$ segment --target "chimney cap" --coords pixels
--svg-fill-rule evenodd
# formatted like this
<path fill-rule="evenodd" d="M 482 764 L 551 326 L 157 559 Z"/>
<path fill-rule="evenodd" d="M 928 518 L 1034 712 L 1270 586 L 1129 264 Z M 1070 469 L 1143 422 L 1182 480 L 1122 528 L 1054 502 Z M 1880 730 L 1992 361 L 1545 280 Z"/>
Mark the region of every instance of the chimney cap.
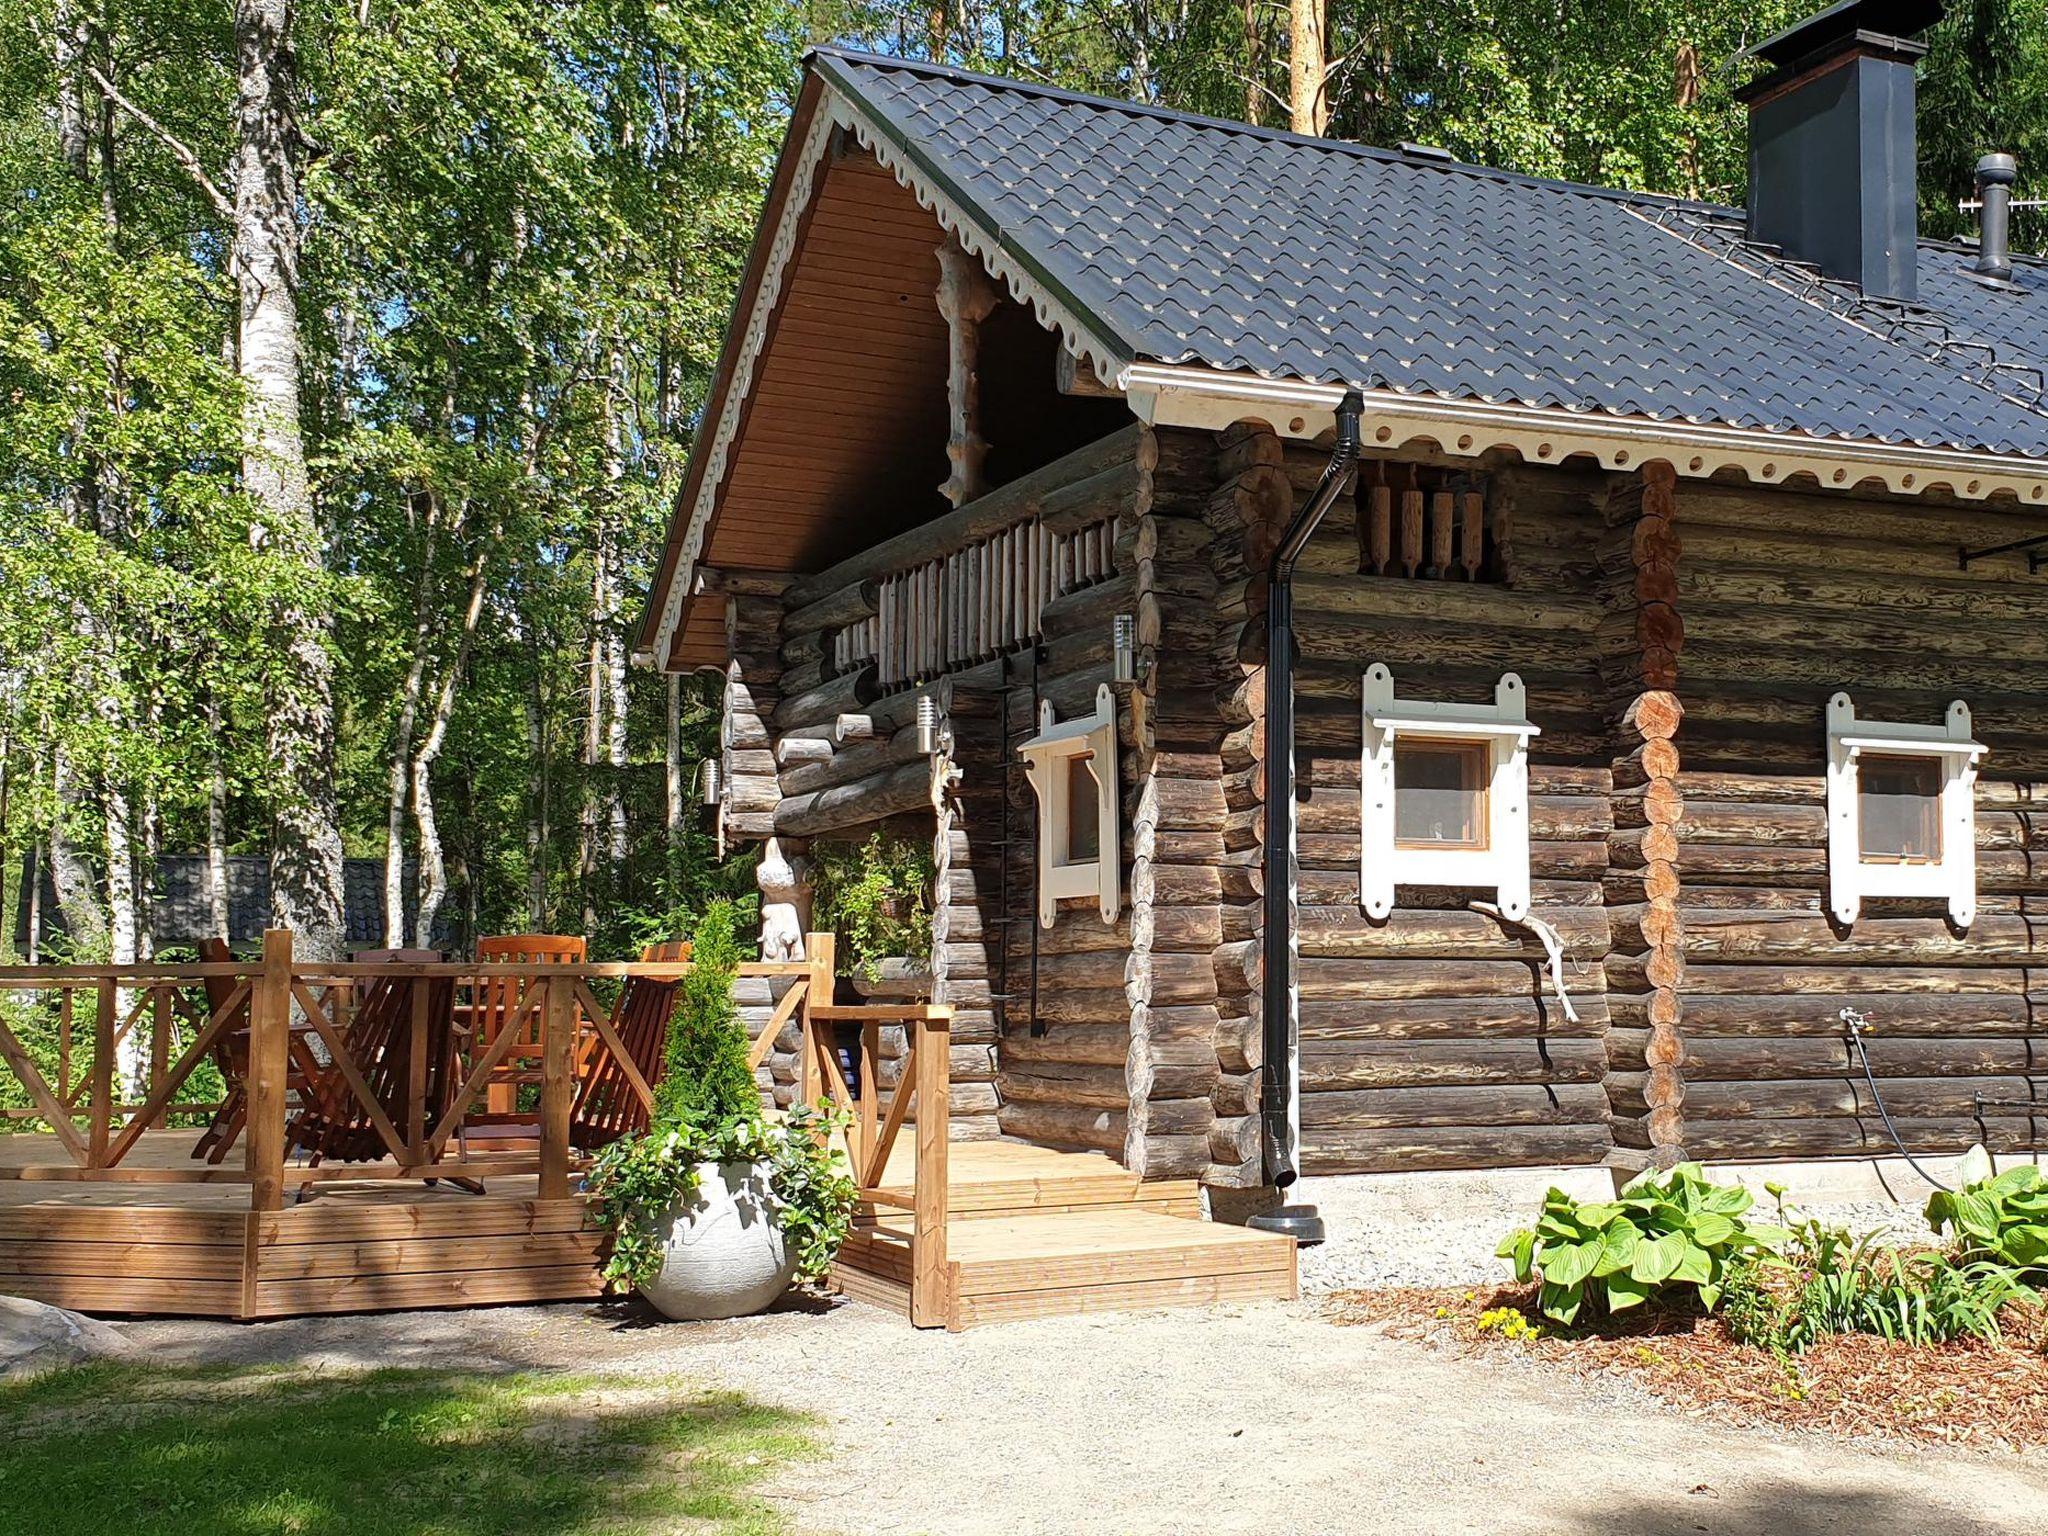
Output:
<path fill-rule="evenodd" d="M 1939 22 L 1945 13 L 1944 0 L 1841 0 L 1747 50 L 1747 54 L 1782 69 L 1862 33 L 1902 39 L 1913 37 Z"/>
<path fill-rule="evenodd" d="M 1975 173 L 1977 181 L 1982 184 L 2010 185 L 2017 181 L 2017 159 L 2010 153 L 1992 152 L 1984 155 L 1976 162 Z"/>

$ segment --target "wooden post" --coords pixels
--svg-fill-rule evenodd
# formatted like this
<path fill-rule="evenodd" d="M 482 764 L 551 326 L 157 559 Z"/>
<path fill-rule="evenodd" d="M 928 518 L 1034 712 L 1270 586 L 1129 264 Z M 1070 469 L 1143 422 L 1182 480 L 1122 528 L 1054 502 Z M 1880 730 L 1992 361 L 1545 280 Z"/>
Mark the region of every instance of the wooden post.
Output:
<path fill-rule="evenodd" d="M 114 1038 L 117 1026 L 118 993 L 112 980 L 107 978 L 98 984 L 89 1087 L 89 1168 L 103 1167 L 109 1139 L 112 1110 L 112 1082 L 114 1059 Z"/>
<path fill-rule="evenodd" d="M 916 1170 L 913 1195 L 913 1230 L 911 1320 L 914 1326 L 940 1326 L 950 1323 L 951 1304 L 947 1250 L 950 1033 L 951 1009 L 939 1004 L 910 1025 L 914 1051 L 916 1134 Z"/>
<path fill-rule="evenodd" d="M 825 1088 L 819 1071 L 820 1031 L 828 1026 L 813 1017 L 814 1006 L 828 1006 L 833 1002 L 836 966 L 836 935 L 830 932 L 807 933 L 805 954 L 810 968 L 800 1019 L 801 1037 L 799 1053 L 798 1102 L 815 1105 Z"/>
<path fill-rule="evenodd" d="M 937 252 L 941 275 L 936 292 L 938 307 L 948 323 L 950 347 L 948 377 L 950 416 L 948 455 L 952 470 L 941 491 L 956 508 L 980 496 L 986 488 L 984 464 L 989 445 L 980 432 L 978 326 L 995 309 L 999 294 L 979 259 L 951 238 Z"/>
<path fill-rule="evenodd" d="M 152 1031 L 149 1087 L 152 1095 L 161 1086 L 169 1068 L 169 1051 L 171 1032 L 171 1001 L 168 989 L 160 985 L 152 988 Z M 167 1123 L 167 1110 L 155 1116 L 155 1124 L 159 1129 Z"/>
<path fill-rule="evenodd" d="M 246 1158 L 252 1212 L 266 1212 L 281 1209 L 285 1147 L 287 1064 L 294 938 L 290 929 L 270 929 L 265 931 L 260 969 L 252 984 L 250 1008 L 250 1044 L 245 1088 L 247 1105 Z"/>
<path fill-rule="evenodd" d="M 549 977 L 542 983 L 545 987 L 541 1041 L 542 1069 L 540 1166 L 538 1195 L 542 1199 L 568 1199 L 569 1133 L 573 1091 L 572 1054 L 576 1021 L 574 984 L 569 977 Z"/>
<path fill-rule="evenodd" d="M 415 981 L 410 993 L 406 1118 L 403 1128 L 409 1161 L 417 1166 L 428 1162 L 426 1100 L 428 1069 L 428 1010 L 430 987 L 422 981 Z"/>
<path fill-rule="evenodd" d="M 869 1182 L 869 1163 L 872 1159 L 878 1132 L 879 1076 L 879 1021 L 870 1019 L 862 1022 L 860 1028 L 859 1085 L 856 1165 L 854 1172 L 857 1183 Z M 880 1170 L 874 1170 L 874 1181 L 879 1182 Z"/>

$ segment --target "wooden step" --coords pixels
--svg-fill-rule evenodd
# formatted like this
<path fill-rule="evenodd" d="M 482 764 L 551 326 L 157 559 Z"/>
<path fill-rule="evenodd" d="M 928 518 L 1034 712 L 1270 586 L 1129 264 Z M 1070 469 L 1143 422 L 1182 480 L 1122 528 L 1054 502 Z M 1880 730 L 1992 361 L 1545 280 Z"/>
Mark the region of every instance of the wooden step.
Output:
<path fill-rule="evenodd" d="M 948 1212 L 954 1221 L 1004 1218 L 1034 1212 L 1074 1212 L 1107 1206 L 1142 1209 L 1169 1216 L 1198 1217 L 1201 1212 L 1200 1187 L 1195 1180 L 1143 1180 L 1103 1153 L 1067 1151 L 1007 1141 L 956 1144 L 949 1149 Z M 906 1204 L 910 1200 L 913 1164 L 903 1139 L 898 1145 L 878 1189 L 894 1201 Z M 895 1212 L 886 1206 L 862 1211 L 886 1219 Z"/>
<path fill-rule="evenodd" d="M 992 1217 L 951 1224 L 948 1236 L 949 1328 L 1030 1317 L 1257 1299 L 1292 1299 L 1297 1293 L 1294 1242 L 1288 1238 L 1225 1225 L 1181 1218 L 1128 1206 Z M 887 1218 L 854 1234 L 841 1253 L 834 1280 L 847 1295 L 908 1314 L 910 1250 L 906 1223 Z"/>

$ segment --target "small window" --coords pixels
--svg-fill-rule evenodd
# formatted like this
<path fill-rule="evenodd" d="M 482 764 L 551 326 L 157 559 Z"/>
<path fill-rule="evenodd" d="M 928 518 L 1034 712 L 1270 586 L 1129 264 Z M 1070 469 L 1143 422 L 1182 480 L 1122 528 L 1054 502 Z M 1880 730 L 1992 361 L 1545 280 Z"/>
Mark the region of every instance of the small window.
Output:
<path fill-rule="evenodd" d="M 1101 685 L 1092 713 L 1066 722 L 1055 721 L 1051 704 L 1041 700 L 1038 732 L 1017 748 L 1038 804 L 1038 871 L 1040 925 L 1052 927 L 1061 900 L 1093 898 L 1104 922 L 1116 922 L 1120 909 L 1120 855 L 1118 821 L 1117 725 L 1115 697 L 1108 685 Z"/>
<path fill-rule="evenodd" d="M 1940 809 L 1943 774 L 1939 758 L 1874 755 L 1862 756 L 1858 766 L 1858 807 L 1860 858 L 1865 863 L 1928 864 L 1941 859 Z"/>
<path fill-rule="evenodd" d="M 1100 823 L 1097 782 L 1091 767 L 1093 753 L 1071 755 L 1064 760 L 1067 777 L 1065 830 L 1063 863 L 1071 865 L 1095 862 L 1100 856 Z"/>
<path fill-rule="evenodd" d="M 1446 887 L 1487 891 L 1509 921 L 1520 921 L 1528 911 L 1530 891 L 1527 765 L 1529 740 L 1540 732 L 1528 720 L 1524 684 L 1513 672 L 1499 678 L 1491 704 L 1397 698 L 1390 668 L 1375 662 L 1364 674 L 1361 774 L 1360 902 L 1369 918 L 1382 919 L 1393 911 L 1399 887 Z"/>
<path fill-rule="evenodd" d="M 1491 751 L 1485 742 L 1441 741 L 1397 742 L 1394 751 L 1395 807 L 1395 837 L 1397 847 L 1482 850 L 1488 846 L 1487 786 Z"/>
<path fill-rule="evenodd" d="M 1970 710 L 1962 700 L 1952 701 L 1939 724 L 1859 719 L 1848 693 L 1832 695 L 1826 708 L 1829 909 L 1838 924 L 1854 924 L 1867 898 L 1943 899 L 1955 926 L 1968 929 L 1975 917 L 1974 787 L 1984 746 L 1972 739 Z"/>

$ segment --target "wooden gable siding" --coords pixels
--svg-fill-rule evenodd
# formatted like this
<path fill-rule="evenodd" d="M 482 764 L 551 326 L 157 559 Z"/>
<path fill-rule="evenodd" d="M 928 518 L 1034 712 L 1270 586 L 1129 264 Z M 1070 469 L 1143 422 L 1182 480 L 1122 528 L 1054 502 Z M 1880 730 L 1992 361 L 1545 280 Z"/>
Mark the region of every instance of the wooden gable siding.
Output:
<path fill-rule="evenodd" d="M 701 561 L 712 568 L 787 571 L 818 570 L 851 551 L 944 510 L 938 487 L 945 477 L 947 325 L 933 301 L 943 231 L 936 218 L 867 153 L 843 149 L 827 154 L 753 381 Z M 721 604 L 693 603 L 673 665 L 716 665 L 725 659 Z"/>

